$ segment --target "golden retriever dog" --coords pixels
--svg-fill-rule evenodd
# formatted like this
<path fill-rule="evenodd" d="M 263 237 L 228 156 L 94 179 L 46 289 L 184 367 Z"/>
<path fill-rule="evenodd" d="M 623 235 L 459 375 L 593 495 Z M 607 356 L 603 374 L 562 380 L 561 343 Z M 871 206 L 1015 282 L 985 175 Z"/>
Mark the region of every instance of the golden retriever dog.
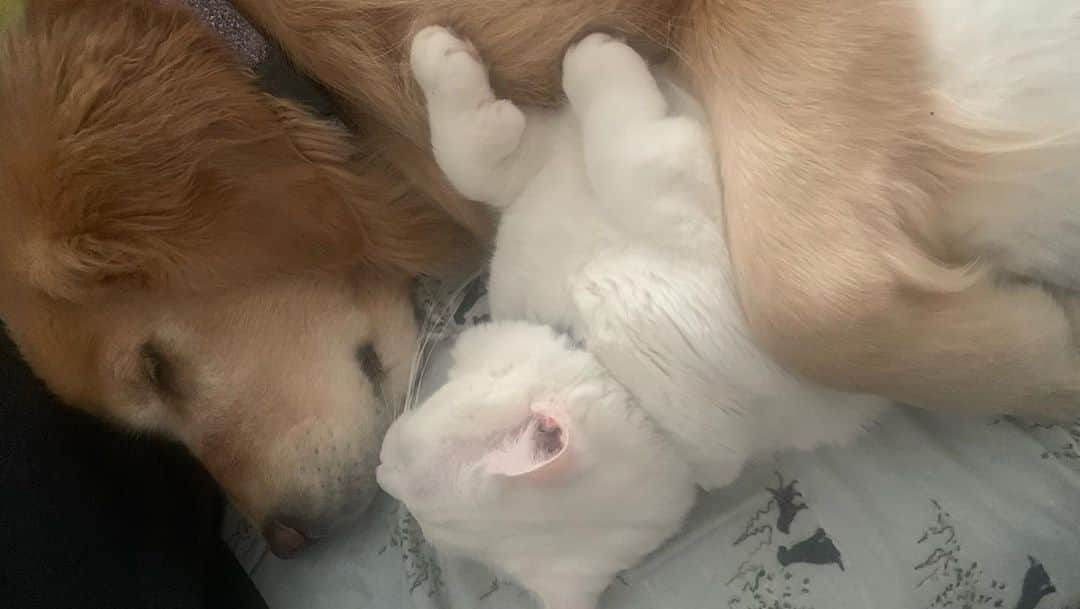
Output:
<path fill-rule="evenodd" d="M 410 193 L 391 168 L 354 147 L 342 133 L 263 93 L 222 42 L 187 10 L 152 1 L 30 1 L 26 16 L 0 42 L 0 317 L 33 370 L 66 402 L 137 430 L 160 432 L 187 445 L 280 554 L 288 554 L 364 509 L 377 490 L 373 475 L 381 437 L 407 378 L 416 331 L 407 279 L 450 260 L 469 239 L 445 215 Z"/>
<path fill-rule="evenodd" d="M 430 155 L 423 107 L 404 60 L 411 34 L 431 22 L 449 25 L 473 41 L 490 64 L 497 93 L 525 104 L 557 104 L 561 56 L 571 43 L 593 29 L 617 32 L 652 58 L 672 61 L 709 108 L 725 192 L 724 216 L 737 272 L 737 291 L 756 337 L 783 365 L 833 387 L 882 395 L 922 407 L 987 412 L 1058 411 L 1080 399 L 1080 369 L 1071 320 L 1074 304 L 1035 283 L 1006 280 L 1011 274 L 1075 287 L 1030 255 L 1047 227 L 1030 223 L 1027 240 L 1009 239 L 1028 214 L 1015 200 L 1025 192 L 997 178 L 1028 170 L 1071 141 L 1060 122 L 1031 133 L 964 104 L 941 86 L 949 56 L 926 23 L 975 0 L 627 0 L 233 0 L 244 13 L 341 101 L 360 143 L 259 92 L 219 42 L 183 10 L 149 0 L 33 0 L 0 52 L 0 315 L 33 368 L 64 399 L 132 427 L 160 431 L 187 444 L 280 553 L 287 555 L 366 505 L 383 419 L 378 405 L 397 399 L 414 330 L 404 294 L 406 277 L 433 269 L 462 247 L 463 226 L 482 242 L 490 233 L 492 218 L 449 188 Z"/>

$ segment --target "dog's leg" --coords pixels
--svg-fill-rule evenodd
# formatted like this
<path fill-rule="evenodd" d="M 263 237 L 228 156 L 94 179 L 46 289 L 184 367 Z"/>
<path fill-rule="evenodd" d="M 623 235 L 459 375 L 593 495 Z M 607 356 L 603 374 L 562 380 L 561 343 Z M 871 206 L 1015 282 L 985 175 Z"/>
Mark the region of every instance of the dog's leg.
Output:
<path fill-rule="evenodd" d="M 525 114 L 510 101 L 496 99 L 489 82 L 486 69 L 472 45 L 439 26 L 431 26 L 418 32 L 413 41 L 411 52 L 411 66 L 427 100 L 432 146 L 436 159 L 452 183 L 465 197 L 503 207 L 511 203 L 531 175 L 528 150 L 522 145 L 527 126 Z"/>
<path fill-rule="evenodd" d="M 692 0 L 680 52 L 710 115 L 721 160 L 725 218 L 740 300 L 756 339 L 786 366 L 836 388 L 878 394 L 918 406 L 973 411 L 1056 411 L 1080 405 L 1080 367 L 1072 328 L 1061 306 L 1042 290 L 1032 286 L 1001 286 L 938 263 L 934 231 L 940 205 L 978 154 L 964 150 L 932 100 L 926 41 L 915 6 L 886 0 Z"/>

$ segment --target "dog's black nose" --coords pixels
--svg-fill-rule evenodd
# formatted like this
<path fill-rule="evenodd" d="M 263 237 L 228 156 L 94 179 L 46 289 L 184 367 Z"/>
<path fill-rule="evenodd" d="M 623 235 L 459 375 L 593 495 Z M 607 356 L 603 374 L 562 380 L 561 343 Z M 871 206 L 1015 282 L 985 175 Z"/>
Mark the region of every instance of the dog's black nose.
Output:
<path fill-rule="evenodd" d="M 263 529 L 263 535 L 273 554 L 279 558 L 288 559 L 297 555 L 302 549 L 308 545 L 309 539 L 304 533 L 294 527 L 284 523 L 281 519 L 273 519 Z"/>

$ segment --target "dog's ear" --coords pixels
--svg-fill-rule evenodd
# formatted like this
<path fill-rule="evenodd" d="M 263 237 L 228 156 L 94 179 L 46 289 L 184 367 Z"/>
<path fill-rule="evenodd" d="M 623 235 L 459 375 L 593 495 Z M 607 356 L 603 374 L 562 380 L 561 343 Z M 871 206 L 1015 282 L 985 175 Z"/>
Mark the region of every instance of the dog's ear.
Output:
<path fill-rule="evenodd" d="M 469 241 L 462 231 L 377 160 L 359 158 L 346 133 L 260 92 L 228 48 L 187 11 L 142 2 L 64 3 L 29 20 L 0 43 L 0 134 L 0 257 L 10 269 L 46 293 L 65 299 L 79 298 L 88 291 L 119 284 L 199 290 L 271 274 L 358 267 L 394 273 L 422 272 Z M 117 60 L 138 55 L 137 63 Z"/>
<path fill-rule="evenodd" d="M 154 288 L 203 290 L 280 273 L 354 269 L 409 275 L 432 271 L 455 262 L 473 250 L 469 235 L 376 157 L 358 158 L 343 134 L 294 109 L 277 104 L 274 115 L 283 122 L 266 125 L 265 138 L 253 133 L 244 138 L 207 137 L 198 146 L 202 151 L 189 159 L 148 156 L 116 164 L 116 171 L 97 170 L 65 180 L 67 187 L 51 191 L 50 217 L 22 240 L 23 262 L 33 284 L 55 297 L 74 299 L 88 290 L 120 284 Z"/>
<path fill-rule="evenodd" d="M 322 182 L 317 166 L 300 159 L 273 120 L 266 120 L 264 134 L 246 133 L 231 126 L 180 133 L 149 129 L 140 137 L 117 125 L 77 135 L 56 151 L 9 141 L 4 151 L 9 160 L 21 150 L 24 154 L 8 167 L 5 197 L 23 231 L 13 235 L 16 271 L 41 290 L 57 298 L 77 299 L 89 291 L 119 284 L 154 288 L 205 289 L 274 272 L 292 271 L 345 262 L 344 234 L 355 235 L 358 251 L 365 249 L 366 236 L 354 225 L 339 194 Z M 175 122 L 203 118 L 173 117 Z"/>
<path fill-rule="evenodd" d="M 460 263 L 480 253 L 475 238 L 377 152 L 387 143 L 384 139 L 354 142 L 338 127 L 314 118 L 291 103 L 273 98 L 269 98 L 287 132 L 290 141 L 304 161 L 317 169 L 321 186 L 332 193 L 332 197 L 343 204 L 339 211 L 342 217 L 334 221 L 355 227 L 352 231 L 338 233 L 348 241 L 340 246 L 363 265 L 377 269 L 395 269 L 411 275 L 460 268 Z"/>

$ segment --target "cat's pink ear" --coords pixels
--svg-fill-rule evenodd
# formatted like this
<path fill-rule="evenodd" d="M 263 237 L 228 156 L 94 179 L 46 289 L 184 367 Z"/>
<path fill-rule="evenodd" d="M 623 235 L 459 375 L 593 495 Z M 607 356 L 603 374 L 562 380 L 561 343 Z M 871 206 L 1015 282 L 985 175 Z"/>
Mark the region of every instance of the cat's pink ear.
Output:
<path fill-rule="evenodd" d="M 550 401 L 544 401 L 531 405 L 531 415 L 522 432 L 516 435 L 486 459 L 486 468 L 489 473 L 512 478 L 521 478 L 536 481 L 554 480 L 566 474 L 572 462 L 570 447 L 571 437 L 571 420 L 563 405 Z"/>

